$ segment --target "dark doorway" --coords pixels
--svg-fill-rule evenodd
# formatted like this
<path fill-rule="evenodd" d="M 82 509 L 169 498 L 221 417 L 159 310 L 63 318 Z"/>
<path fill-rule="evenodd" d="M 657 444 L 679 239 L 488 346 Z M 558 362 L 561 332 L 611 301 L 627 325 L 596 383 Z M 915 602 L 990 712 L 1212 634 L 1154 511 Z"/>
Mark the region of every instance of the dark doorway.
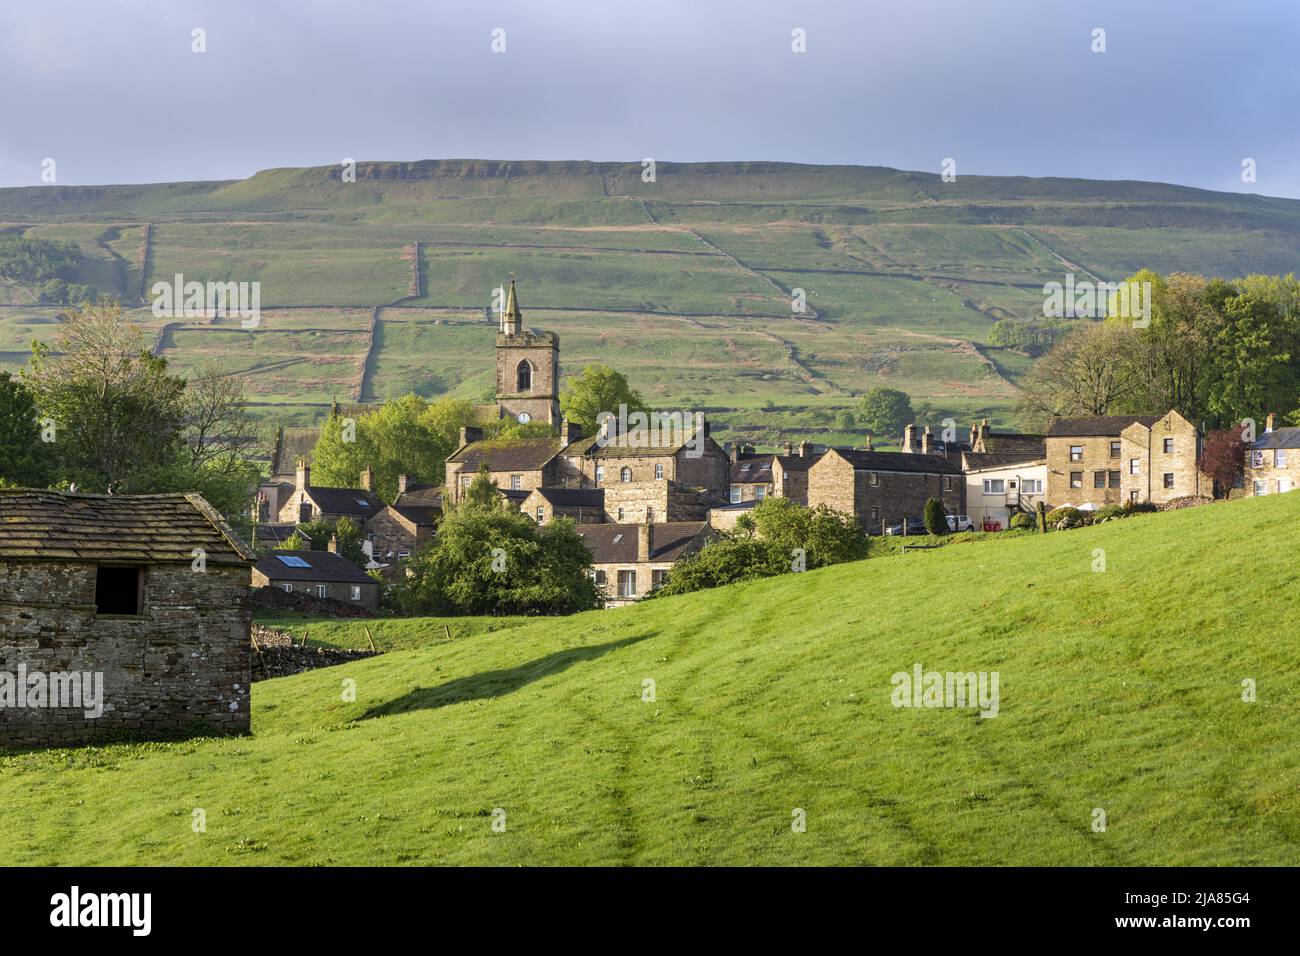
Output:
<path fill-rule="evenodd" d="M 144 568 L 138 567 L 101 566 L 97 568 L 95 602 L 98 615 L 119 615 L 138 616 L 142 609 Z"/>

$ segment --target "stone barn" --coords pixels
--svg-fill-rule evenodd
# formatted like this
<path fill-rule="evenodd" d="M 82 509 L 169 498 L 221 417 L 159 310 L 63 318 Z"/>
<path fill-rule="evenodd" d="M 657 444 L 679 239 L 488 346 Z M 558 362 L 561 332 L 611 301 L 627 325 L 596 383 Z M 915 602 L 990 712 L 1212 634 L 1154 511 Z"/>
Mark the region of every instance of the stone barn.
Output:
<path fill-rule="evenodd" d="M 0 748 L 79 744 L 123 731 L 155 736 L 189 732 L 243 733 L 249 730 L 251 571 L 256 556 L 199 494 L 105 496 L 0 488 Z"/>

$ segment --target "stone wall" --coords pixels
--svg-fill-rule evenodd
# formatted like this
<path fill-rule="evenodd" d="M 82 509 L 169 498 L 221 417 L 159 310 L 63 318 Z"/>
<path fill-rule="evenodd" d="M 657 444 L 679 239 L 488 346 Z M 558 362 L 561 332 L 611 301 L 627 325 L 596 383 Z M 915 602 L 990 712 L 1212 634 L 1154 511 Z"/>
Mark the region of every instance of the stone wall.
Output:
<path fill-rule="evenodd" d="M 808 506 L 813 507 L 824 504 L 831 508 L 853 515 L 869 533 L 880 533 L 882 524 L 892 525 L 907 517 L 922 518 L 925 502 L 931 497 L 940 497 L 947 513 L 961 513 L 964 506 L 964 483 L 961 475 L 945 475 L 916 472 L 863 471 L 855 469 L 852 464 L 833 452 L 829 452 L 808 470 Z"/>
<path fill-rule="evenodd" d="M 251 615 L 248 567 L 209 566 L 201 573 L 187 565 L 149 565 L 144 568 L 143 603 L 138 617 L 96 615 L 96 565 L 38 561 L 26 562 L 0 561 L 0 673 L 16 674 L 21 665 L 29 673 L 103 673 L 103 716 L 88 719 L 82 707 L 0 707 L 0 747 L 73 745 L 128 731 L 156 737 L 187 732 L 243 733 L 249 731 L 249 632 Z"/>

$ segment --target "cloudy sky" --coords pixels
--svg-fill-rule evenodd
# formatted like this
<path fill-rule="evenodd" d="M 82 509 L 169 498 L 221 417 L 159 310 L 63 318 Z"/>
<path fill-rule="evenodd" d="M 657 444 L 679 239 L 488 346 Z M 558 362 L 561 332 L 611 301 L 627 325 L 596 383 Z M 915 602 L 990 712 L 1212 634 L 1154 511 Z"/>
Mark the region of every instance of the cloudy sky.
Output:
<path fill-rule="evenodd" d="M 0 57 L 0 185 L 38 185 L 43 158 L 55 158 L 60 185 L 242 178 L 262 168 L 332 164 L 344 158 L 398 160 L 451 157 L 639 161 L 771 160 L 889 166 L 938 172 L 943 158 L 954 157 L 958 173 L 1144 179 L 1300 198 L 1300 2 L 1291 0 L 522 0 L 4 0 Z M 191 52 L 194 28 L 206 30 L 206 53 Z M 1241 181 L 1244 158 L 1256 160 L 1257 182 Z M 794 29 L 806 31 L 806 54 L 791 51 Z M 492 51 L 492 31 L 505 30 L 505 53 Z M 1095 28 L 1105 29 L 1105 53 L 1093 53 Z"/>

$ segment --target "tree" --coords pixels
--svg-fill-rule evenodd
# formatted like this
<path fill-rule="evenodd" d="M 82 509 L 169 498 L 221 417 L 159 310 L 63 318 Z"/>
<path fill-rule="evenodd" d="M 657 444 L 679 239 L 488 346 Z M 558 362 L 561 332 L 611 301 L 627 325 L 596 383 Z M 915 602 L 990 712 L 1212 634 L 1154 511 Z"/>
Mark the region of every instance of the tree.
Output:
<path fill-rule="evenodd" d="M 560 394 L 561 409 L 566 420 L 581 426 L 584 435 L 595 436 L 598 428 L 598 416 L 603 412 L 618 415 L 620 405 L 626 405 L 628 411 L 649 411 L 640 393 L 630 387 L 624 375 L 603 364 L 590 364 L 585 366 L 580 374 L 570 380 Z"/>
<path fill-rule="evenodd" d="M 1210 431 L 1206 436 L 1203 445 L 1200 469 L 1213 480 L 1215 497 L 1224 497 L 1241 482 L 1244 476 L 1246 447 L 1239 427 Z"/>
<path fill-rule="evenodd" d="M 41 430 L 34 401 L 28 389 L 7 372 L 0 372 L 0 479 L 14 486 L 44 487 L 50 479 L 50 455 L 48 445 L 41 440 Z"/>
<path fill-rule="evenodd" d="M 152 354 L 145 345 L 141 330 L 123 321 L 121 306 L 104 302 L 63 313 L 55 349 L 44 343 L 35 343 L 29 369 L 21 374 L 41 413 L 56 422 L 55 440 L 51 445 L 59 477 L 76 482 L 82 490 L 104 492 L 111 484 L 119 491 L 150 491 L 160 471 L 172 466 L 179 453 L 184 412 L 185 380 L 168 374 L 166 361 Z"/>
<path fill-rule="evenodd" d="M 1088 322 L 1081 324 L 1038 361 L 1021 379 L 1021 395 L 1018 405 L 1018 417 L 1026 428 L 1040 430 L 1054 417 L 1075 417 L 1120 414 L 1136 402 L 1132 357 L 1139 345 L 1136 332 L 1127 325 L 1116 322 Z"/>
<path fill-rule="evenodd" d="M 856 419 L 851 411 L 846 410 L 841 412 L 836 416 L 835 423 L 836 429 L 841 432 L 850 432 L 854 431 L 857 425 Z"/>
<path fill-rule="evenodd" d="M 925 503 L 923 511 L 923 519 L 927 532 L 933 535 L 945 535 L 948 531 L 948 527 L 946 513 L 943 502 L 939 497 L 931 497 Z"/>
<path fill-rule="evenodd" d="M 786 497 L 769 497 L 736 522 L 738 534 L 752 535 L 775 544 L 781 553 L 792 556 L 796 550 L 803 550 L 806 568 L 815 568 L 867 557 L 869 539 L 853 517 L 823 505 L 810 508 Z"/>
<path fill-rule="evenodd" d="M 901 434 L 906 425 L 913 423 L 916 419 L 910 398 L 905 392 L 891 388 L 876 387 L 866 390 L 860 404 L 860 422 L 871 434 L 879 436 L 897 436 Z"/>

